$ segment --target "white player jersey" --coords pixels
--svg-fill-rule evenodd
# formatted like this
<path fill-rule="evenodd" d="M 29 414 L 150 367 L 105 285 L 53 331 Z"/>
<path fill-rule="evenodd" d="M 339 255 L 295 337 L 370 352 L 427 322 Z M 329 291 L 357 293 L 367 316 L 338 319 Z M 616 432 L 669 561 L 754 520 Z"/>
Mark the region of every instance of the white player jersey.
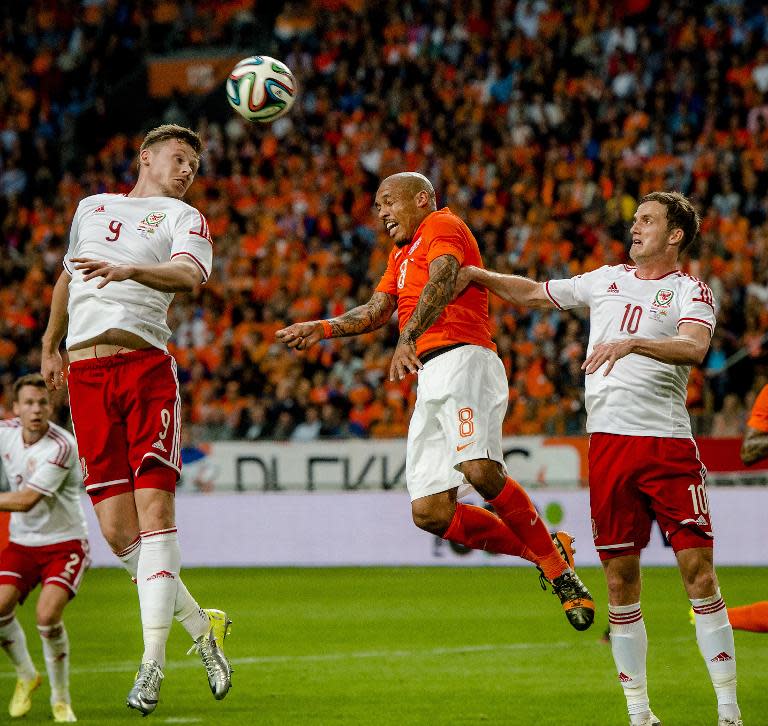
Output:
<path fill-rule="evenodd" d="M 119 194 L 100 194 L 84 198 L 78 206 L 71 226 L 69 247 L 64 260 L 64 267 L 72 277 L 69 287 L 69 324 L 66 345 L 70 348 L 111 328 L 129 331 L 164 351 L 171 332 L 167 324 L 167 311 L 175 295 L 153 289 L 132 280 L 110 283 L 100 290 L 96 287 L 103 278 L 95 278 L 85 283 L 81 270 L 75 270 L 71 259 L 81 257 L 107 261 L 111 263 L 145 265 L 162 263 L 180 255 L 186 255 L 198 265 L 203 283 L 208 280 L 212 263 L 212 245 L 207 221 L 199 211 L 178 199 L 167 197 L 130 197 Z"/>
<path fill-rule="evenodd" d="M 25 445 L 22 436 L 22 427 L 19 419 L 0 420 L 0 454 L 4 471 L 12 491 L 16 491 L 23 487 L 28 487 L 43 494 L 43 498 L 27 512 L 11 512 L 9 541 L 26 546 L 40 546 L 56 544 L 63 541 L 87 539 L 87 532 L 85 517 L 81 505 L 82 485 L 75 441 L 71 434 L 61 427 L 50 422 L 48 432 L 33 445 Z"/>
<path fill-rule="evenodd" d="M 713 334 L 716 321 L 713 293 L 704 283 L 682 272 L 674 271 L 658 279 L 642 279 L 636 276 L 634 266 L 606 266 L 573 278 L 546 282 L 546 290 L 553 303 L 562 309 L 586 306 L 590 308 L 590 331 L 587 356 L 597 343 L 626 338 L 666 339 L 675 336 L 680 325 L 686 323 L 703 325 Z M 686 408 L 687 385 L 690 366 L 663 363 L 642 355 L 630 354 L 616 362 L 610 374 L 604 376 L 605 364 L 596 372 L 586 376 L 585 393 L 588 432 L 603 432 L 627 435 L 687 438 L 691 436 L 690 418 Z"/>

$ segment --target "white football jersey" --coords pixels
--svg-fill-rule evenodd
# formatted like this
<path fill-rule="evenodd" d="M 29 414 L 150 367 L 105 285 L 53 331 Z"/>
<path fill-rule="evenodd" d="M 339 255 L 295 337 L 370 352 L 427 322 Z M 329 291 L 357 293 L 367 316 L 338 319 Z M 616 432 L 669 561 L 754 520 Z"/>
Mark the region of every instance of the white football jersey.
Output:
<path fill-rule="evenodd" d="M 33 445 L 25 445 L 22 436 L 22 427 L 19 419 L 0 420 L 0 454 L 4 471 L 12 491 L 16 491 L 23 487 L 28 487 L 43 494 L 43 498 L 27 512 L 11 512 L 9 541 L 26 546 L 43 546 L 71 540 L 87 539 L 87 531 L 85 517 L 81 505 L 82 485 L 75 441 L 71 434 L 61 427 L 51 422 L 46 434 Z"/>
<path fill-rule="evenodd" d="M 553 303 L 562 309 L 590 307 L 590 331 L 587 355 L 591 353 L 596 343 L 632 337 L 651 339 L 663 339 L 675 336 L 682 323 L 699 324 L 714 332 L 716 317 L 712 292 L 706 284 L 680 271 L 673 271 L 658 279 L 640 279 L 631 265 L 607 266 L 569 279 L 547 281 L 546 290 Z M 585 378 L 585 398 L 587 413 L 587 431 L 627 435 L 687 438 L 691 436 L 690 418 L 686 408 L 687 385 L 690 366 L 665 363 L 637 354 L 630 354 L 616 362 L 611 372 L 605 377 L 605 365 Z"/>
<path fill-rule="evenodd" d="M 64 260 L 64 267 L 72 277 L 69 287 L 67 349 L 112 328 L 130 331 L 156 347 L 165 350 L 171 332 L 167 324 L 167 312 L 174 295 L 153 289 L 132 280 L 110 283 L 102 289 L 96 289 L 103 278 L 95 278 L 85 283 L 81 270 L 75 270 L 71 259 L 81 257 L 107 261 L 111 263 L 145 265 L 162 263 L 180 255 L 186 255 L 199 266 L 202 282 L 207 281 L 212 266 L 212 245 L 207 221 L 199 211 L 180 200 L 169 197 L 130 197 L 119 194 L 100 194 L 84 198 L 78 206 L 71 226 L 69 247 Z"/>

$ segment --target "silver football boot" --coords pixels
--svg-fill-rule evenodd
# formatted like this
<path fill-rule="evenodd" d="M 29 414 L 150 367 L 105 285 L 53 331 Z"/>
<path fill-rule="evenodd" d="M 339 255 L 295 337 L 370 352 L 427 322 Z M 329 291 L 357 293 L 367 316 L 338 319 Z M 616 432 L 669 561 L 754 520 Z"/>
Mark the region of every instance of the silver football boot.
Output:
<path fill-rule="evenodd" d="M 141 712 L 144 717 L 153 712 L 158 704 L 160 687 L 164 676 L 158 663 L 154 659 L 140 665 L 134 684 L 127 697 L 127 706 Z"/>
<path fill-rule="evenodd" d="M 198 652 L 205 667 L 211 692 L 216 700 L 221 700 L 226 696 L 231 686 L 232 667 L 223 650 L 223 644 L 231 628 L 231 622 L 224 611 L 212 609 L 204 609 L 210 620 L 210 627 L 207 633 L 196 640 L 188 654 Z"/>

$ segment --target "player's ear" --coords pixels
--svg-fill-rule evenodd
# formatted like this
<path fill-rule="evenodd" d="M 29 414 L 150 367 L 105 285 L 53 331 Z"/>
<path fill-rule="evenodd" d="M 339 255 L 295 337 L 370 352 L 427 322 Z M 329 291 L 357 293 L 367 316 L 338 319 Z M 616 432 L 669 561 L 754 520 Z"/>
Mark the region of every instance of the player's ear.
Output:
<path fill-rule="evenodd" d="M 422 190 L 417 193 L 416 198 L 416 204 L 418 208 L 423 208 L 429 205 L 429 194 L 424 190 Z"/>
<path fill-rule="evenodd" d="M 682 228 L 674 228 L 669 235 L 668 240 L 669 243 L 679 245 L 682 243 L 684 234 Z"/>
<path fill-rule="evenodd" d="M 146 148 L 141 150 L 139 156 L 139 167 L 144 166 L 148 166 L 151 158 L 152 152 L 151 148 Z"/>

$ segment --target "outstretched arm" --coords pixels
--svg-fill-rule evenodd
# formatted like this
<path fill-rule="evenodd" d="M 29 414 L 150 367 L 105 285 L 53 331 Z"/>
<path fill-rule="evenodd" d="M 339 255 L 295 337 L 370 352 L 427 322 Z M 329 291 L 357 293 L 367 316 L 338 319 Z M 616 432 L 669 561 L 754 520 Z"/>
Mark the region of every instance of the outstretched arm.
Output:
<path fill-rule="evenodd" d="M 195 263 L 183 256 L 170 261 L 151 265 L 117 265 L 101 260 L 95 260 L 87 258 L 71 258 L 75 269 L 82 270 L 85 281 L 98 277 L 103 277 L 97 287 L 102 288 L 111 282 L 117 282 L 130 279 L 143 285 L 162 292 L 191 292 L 201 280 L 201 271 Z"/>
<path fill-rule="evenodd" d="M 390 365 L 390 380 L 401 379 L 409 373 L 414 373 L 421 368 L 421 363 L 416 354 L 416 341 L 437 319 L 454 296 L 454 291 L 460 264 L 454 256 L 447 254 L 435 258 L 429 265 L 429 278 L 422 291 L 418 302 L 409 320 L 402 330 Z"/>
<path fill-rule="evenodd" d="M 396 307 L 396 296 L 381 292 L 375 292 L 367 303 L 329 320 L 318 320 L 301 323 L 297 323 L 277 331 L 275 335 L 277 340 L 284 343 L 289 347 L 301 350 L 307 349 L 324 338 L 353 336 L 373 331 L 381 327 L 388 321 Z"/>
<path fill-rule="evenodd" d="M 61 343 L 67 332 L 68 320 L 68 285 L 72 277 L 63 269 L 54 287 L 48 324 L 42 340 L 41 373 L 49 390 L 60 389 L 63 385 L 63 363 L 59 348 Z"/>
<path fill-rule="evenodd" d="M 768 432 L 761 431 L 748 426 L 741 446 L 740 455 L 742 460 L 745 465 L 749 466 L 767 457 L 768 457 Z"/>
<path fill-rule="evenodd" d="M 506 301 L 520 306 L 539 308 L 552 308 L 556 307 L 553 301 L 547 294 L 545 284 L 521 276 L 504 274 L 485 269 L 472 266 L 462 268 L 459 272 L 454 294 L 459 295 L 468 284 L 474 283 L 484 287 L 494 294 Z"/>
<path fill-rule="evenodd" d="M 42 493 L 25 486 L 17 491 L 4 493 L 0 494 L 0 511 L 11 512 L 26 512 L 31 510 L 44 496 Z"/>

